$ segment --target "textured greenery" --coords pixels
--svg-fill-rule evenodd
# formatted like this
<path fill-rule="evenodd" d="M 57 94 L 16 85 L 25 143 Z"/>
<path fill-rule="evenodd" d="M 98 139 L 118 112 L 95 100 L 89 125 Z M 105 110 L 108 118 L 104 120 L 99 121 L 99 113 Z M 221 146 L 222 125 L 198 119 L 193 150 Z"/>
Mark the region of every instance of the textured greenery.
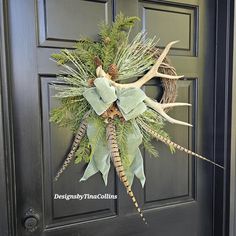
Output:
<path fill-rule="evenodd" d="M 95 124 L 97 132 L 93 139 L 90 141 L 86 135 L 82 140 L 79 148 L 76 153 L 76 158 L 75 163 L 79 163 L 82 161 L 89 162 L 95 151 L 96 147 L 101 140 L 106 142 L 106 124 L 103 118 L 98 116 L 92 109 L 83 95 L 83 92 L 91 86 L 91 82 L 96 78 L 96 67 L 101 64 L 106 73 L 110 65 L 115 64 L 118 70 L 117 80 L 124 80 L 143 75 L 153 64 L 155 60 L 153 56 L 156 52 L 157 44 L 156 38 L 148 39 L 145 33 L 140 33 L 130 42 L 129 38 L 130 30 L 138 19 L 137 17 L 126 17 L 120 13 L 116 18 L 114 23 L 110 25 L 104 24 L 100 25 L 99 41 L 95 42 L 88 38 L 82 39 L 75 44 L 74 50 L 63 49 L 57 54 L 52 54 L 52 60 L 56 61 L 61 68 L 61 72 L 58 78 L 59 82 L 54 85 L 56 92 L 55 97 L 60 100 L 60 105 L 51 111 L 51 121 L 61 126 L 69 127 L 73 132 L 77 131 L 85 113 L 91 110 L 88 119 Z M 125 168 L 129 168 L 131 161 L 127 152 L 127 137 L 132 128 L 132 121 L 124 121 L 118 117 L 114 119 L 117 131 L 117 140 L 123 164 Z M 164 123 L 162 118 L 152 110 L 149 109 L 136 119 L 139 119 L 164 137 L 169 138 L 167 133 L 164 130 Z M 140 127 L 143 137 L 143 146 L 152 156 L 157 157 L 158 153 L 152 142 L 152 137 Z M 175 150 L 170 146 L 171 152 Z"/>
<path fill-rule="evenodd" d="M 129 30 L 133 27 L 135 23 L 135 22 L 140 19 L 136 17 L 125 17 L 121 12 L 116 18 L 114 23 L 110 26 L 106 24 L 102 24 L 101 27 L 100 35 L 102 44 L 102 48 L 100 56 L 103 62 L 103 66 L 105 70 L 106 72 L 107 70 L 109 65 L 113 63 L 114 63 L 114 59 L 118 48 L 123 42 L 127 41 L 128 35 Z"/>
<path fill-rule="evenodd" d="M 50 116 L 50 121 L 55 123 L 63 127 L 70 127 L 70 129 L 75 133 L 78 129 L 82 119 L 85 113 L 90 110 L 90 106 L 89 105 L 85 99 L 81 99 L 81 101 L 78 101 L 75 97 L 73 98 L 62 98 L 61 101 L 61 105 L 58 107 L 52 110 Z"/>
<path fill-rule="evenodd" d="M 90 158 L 92 158 L 93 155 L 97 147 L 97 146 L 101 141 L 104 142 L 106 141 L 106 126 L 103 119 L 95 114 L 93 114 L 95 115 L 89 118 L 90 120 L 96 128 L 96 134 L 89 140 L 89 144 L 91 148 Z"/>
<path fill-rule="evenodd" d="M 89 141 L 86 135 L 85 136 L 82 140 L 80 144 L 80 146 L 78 150 L 77 150 L 75 155 L 76 159 L 75 160 L 75 164 L 79 164 L 82 160 L 83 161 L 87 163 L 90 161 L 91 147 L 89 144 Z"/>
<path fill-rule="evenodd" d="M 127 150 L 128 148 L 126 144 L 127 144 L 127 137 L 130 132 L 132 129 L 132 122 L 130 121 L 125 122 L 120 120 L 121 119 L 115 119 L 116 133 L 117 137 L 117 141 L 119 148 L 120 154 L 122 161 L 123 164 L 125 168 L 128 168 L 130 166 L 131 162 L 127 153 Z"/>
<path fill-rule="evenodd" d="M 157 43 L 157 39 L 156 41 L 155 37 L 151 39 L 147 38 L 145 33 L 138 33 L 131 43 L 128 42 L 128 40 L 125 40 L 119 49 L 116 55 L 114 62 L 117 65 L 119 73 L 118 80 L 123 80 L 142 75 L 152 66 L 156 59 L 152 56 L 156 53 Z"/>
<path fill-rule="evenodd" d="M 168 134 L 164 129 L 164 125 L 165 125 L 163 118 L 154 111 L 150 109 L 147 110 L 147 111 L 137 118 L 137 120 L 141 120 L 144 123 L 154 131 L 158 133 L 164 137 L 168 139 L 170 139 L 169 135 Z M 152 141 L 153 139 L 152 135 L 144 130 L 140 124 L 140 130 L 142 131 L 143 137 L 143 143 L 144 147 L 146 150 L 151 156 L 158 157 L 158 153 L 156 149 L 152 144 Z M 174 147 L 170 145 L 169 146 L 171 153 L 174 153 L 175 151 Z"/>
<path fill-rule="evenodd" d="M 96 67 L 95 58 L 98 58 L 101 62 L 105 71 L 106 71 L 109 65 L 113 62 L 119 47 L 123 41 L 127 41 L 129 31 L 138 19 L 137 17 L 126 17 L 122 14 L 119 14 L 116 18 L 115 22 L 110 26 L 104 23 L 100 25 L 100 41 L 95 42 L 88 38 L 78 41 L 75 45 L 75 50 L 62 49 L 60 53 L 51 55 L 52 59 L 58 63 L 62 68 L 61 74 L 57 78 L 67 85 L 54 85 L 57 92 L 56 97 L 61 100 L 61 106 L 51 111 L 51 121 L 56 123 L 61 126 L 69 126 L 74 132 L 78 128 L 82 117 L 90 109 L 89 105 L 83 96 L 84 90 L 89 87 L 88 80 L 96 78 Z"/>

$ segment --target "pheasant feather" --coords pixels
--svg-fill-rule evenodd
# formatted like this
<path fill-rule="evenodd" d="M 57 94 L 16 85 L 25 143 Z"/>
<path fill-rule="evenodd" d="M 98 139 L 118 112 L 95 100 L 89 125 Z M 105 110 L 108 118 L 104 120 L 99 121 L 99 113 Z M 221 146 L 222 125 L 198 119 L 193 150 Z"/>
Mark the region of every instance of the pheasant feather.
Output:
<path fill-rule="evenodd" d="M 157 132 L 155 131 L 149 126 L 143 122 L 139 120 L 138 122 L 141 127 L 147 132 L 153 136 L 155 138 L 159 140 L 167 145 L 177 149 L 191 155 L 208 162 L 220 168 L 224 169 L 224 167 L 208 159 L 203 156 L 196 153 L 186 148 L 185 148 L 178 144 L 165 137 L 164 137 Z"/>
<path fill-rule="evenodd" d="M 88 115 L 88 112 L 84 117 L 80 125 L 71 147 L 71 149 L 67 156 L 67 157 L 64 161 L 61 167 L 58 171 L 54 179 L 54 181 L 57 181 L 59 178 L 69 165 L 70 163 L 73 159 L 82 139 L 84 136 L 85 135 L 88 123 L 86 119 Z"/>
<path fill-rule="evenodd" d="M 111 119 L 108 123 L 107 128 L 107 138 L 109 145 L 110 150 L 111 152 L 112 160 L 118 176 L 125 187 L 129 196 L 130 196 L 133 202 L 143 221 L 147 224 L 147 222 L 138 204 L 130 185 L 125 172 L 124 167 L 122 163 L 119 151 L 119 147 L 117 141 L 116 132 L 116 128 L 112 120 Z"/>
<path fill-rule="evenodd" d="M 178 76 L 175 69 L 166 58 L 170 48 L 179 41 L 170 42 L 162 51 L 158 47 L 158 41 L 155 37 L 151 39 L 147 38 L 147 34 L 142 32 L 137 34 L 132 41 L 129 37 L 130 31 L 137 19 L 136 17 L 129 17 L 119 14 L 111 26 L 103 24 L 100 31 L 100 40 L 84 39 L 76 43 L 75 50 L 63 49 L 61 53 L 52 55 L 53 59 L 66 70 L 58 77 L 61 83 L 54 86 L 58 92 L 55 97 L 61 100 L 61 106 L 51 111 L 51 121 L 61 126 L 69 126 L 73 131 L 77 131 L 69 153 L 55 177 L 56 182 L 69 165 L 77 152 L 78 156 L 77 163 L 83 160 L 89 162 L 80 181 L 84 181 L 100 172 L 104 182 L 107 186 L 111 160 L 116 170 L 118 177 L 125 187 L 143 221 L 147 222 L 137 202 L 131 187 L 134 177 L 138 178 L 143 188 L 145 183 L 144 162 L 139 148 L 142 143 L 156 157 L 159 151 L 151 144 L 152 138 L 156 138 L 170 147 L 171 151 L 177 149 L 221 168 L 223 167 L 207 158 L 177 144 L 170 140 L 164 128 L 165 121 L 176 125 L 193 126 L 185 122 L 172 118 L 167 114 L 168 110 L 180 106 L 191 106 L 187 103 L 175 103 L 176 93 L 176 81 L 184 76 Z M 164 92 L 160 102 L 147 96 L 142 88 L 146 83 L 155 78 L 161 78 Z M 138 78 L 135 82 L 126 82 Z M 86 135 L 86 139 L 82 138 Z"/>

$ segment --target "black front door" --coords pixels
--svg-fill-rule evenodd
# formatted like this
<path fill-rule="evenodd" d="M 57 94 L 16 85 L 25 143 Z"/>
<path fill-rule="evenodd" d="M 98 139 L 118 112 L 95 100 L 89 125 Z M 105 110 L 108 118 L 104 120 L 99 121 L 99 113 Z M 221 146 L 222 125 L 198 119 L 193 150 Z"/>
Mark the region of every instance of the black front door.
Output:
<path fill-rule="evenodd" d="M 144 190 L 136 180 L 133 189 L 149 223 L 148 227 L 143 224 L 125 190 L 118 180 L 114 170 L 110 171 L 108 184 L 106 188 L 98 174 L 82 184 L 79 180 L 86 166 L 71 165 L 58 182 L 53 183 L 53 176 L 67 153 L 73 136 L 66 128 L 60 128 L 49 122 L 49 111 L 57 105 L 57 100 L 51 96 L 55 93 L 52 84 L 59 71 L 55 63 L 49 60 L 51 54 L 57 52 L 62 48 L 72 48 L 73 42 L 81 36 L 89 36 L 97 40 L 97 24 L 102 20 L 110 24 L 117 13 L 121 11 L 128 15 L 137 15 L 142 20 L 136 30 L 145 29 L 150 36 L 157 35 L 160 39 L 160 47 L 164 47 L 171 40 L 181 40 L 170 52 L 170 58 L 178 73 L 186 76 L 178 82 L 178 101 L 193 103 L 192 108 L 177 108 L 170 112 L 172 117 L 192 123 L 193 129 L 168 124 L 169 133 L 174 141 L 207 157 L 214 161 L 214 116 L 215 56 L 216 0 L 151 1 L 125 0 L 99 0 L 94 1 L 76 0 L 9 0 L 9 20 L 12 78 L 16 181 L 18 235 L 79 236 L 106 236 L 110 235 L 123 236 L 129 235 L 142 236 L 158 235 L 163 236 L 213 236 L 213 217 L 214 185 L 213 166 L 194 159 L 177 151 L 173 156 L 160 142 L 155 144 L 159 151 L 160 159 L 154 159 L 145 154 L 145 171 L 147 179 Z M 55 194 L 78 194 L 118 194 L 118 200 L 62 200 L 54 199 Z M 159 96 L 158 84 L 153 80 L 146 88 L 147 93 L 155 99 Z"/>

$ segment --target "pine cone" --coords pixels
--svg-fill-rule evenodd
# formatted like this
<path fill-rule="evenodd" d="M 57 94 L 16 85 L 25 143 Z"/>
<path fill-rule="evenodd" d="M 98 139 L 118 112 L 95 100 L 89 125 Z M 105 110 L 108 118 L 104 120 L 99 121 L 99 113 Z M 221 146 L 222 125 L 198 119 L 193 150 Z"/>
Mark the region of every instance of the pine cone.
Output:
<path fill-rule="evenodd" d="M 96 66 L 97 67 L 102 65 L 102 63 L 101 59 L 97 56 L 94 57 L 94 62 Z"/>
<path fill-rule="evenodd" d="M 111 41 L 111 39 L 109 37 L 105 37 L 104 40 L 105 45 L 109 44 Z"/>
<path fill-rule="evenodd" d="M 89 87 L 93 87 L 94 85 L 94 79 L 88 79 L 88 85 Z"/>
<path fill-rule="evenodd" d="M 115 64 L 111 64 L 108 69 L 108 74 L 110 75 L 112 80 L 115 80 L 118 76 L 118 69 L 116 65 Z"/>

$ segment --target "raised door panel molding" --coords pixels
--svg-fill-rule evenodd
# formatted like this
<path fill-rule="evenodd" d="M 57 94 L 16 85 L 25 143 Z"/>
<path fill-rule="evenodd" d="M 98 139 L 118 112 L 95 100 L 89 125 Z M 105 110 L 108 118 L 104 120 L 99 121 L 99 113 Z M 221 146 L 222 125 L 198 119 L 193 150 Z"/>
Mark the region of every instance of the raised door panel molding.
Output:
<path fill-rule="evenodd" d="M 85 194 L 104 196 L 108 198 L 111 198 L 112 195 L 116 195 L 115 175 L 113 167 L 110 171 L 108 185 L 104 185 L 102 178 L 99 173 L 91 177 L 87 181 L 79 182 L 79 181 L 83 174 L 86 167 L 86 163 L 82 163 L 75 165 L 72 160 L 70 165 L 57 182 L 53 181 L 54 176 L 66 157 L 72 141 L 72 134 L 68 129 L 61 127 L 49 122 L 50 111 L 54 108 L 58 106 L 58 100 L 54 97 L 55 93 L 54 85 L 51 83 L 57 79 L 54 77 L 41 76 L 40 79 L 42 101 L 41 101 L 43 136 L 43 163 L 44 169 L 43 173 L 44 189 L 44 219 L 46 228 L 51 228 L 60 225 L 60 223 L 67 224 L 79 222 L 84 222 L 101 219 L 105 217 L 113 217 L 117 215 L 116 199 L 89 199 L 90 197 Z M 76 195 L 78 194 L 82 196 L 87 200 L 71 199 L 68 195 Z M 67 196 L 68 200 L 54 199 L 56 194 Z"/>
<path fill-rule="evenodd" d="M 41 47 L 72 48 L 75 42 L 82 37 L 90 37 L 96 41 L 99 30 L 97 24 L 103 21 L 107 23 L 111 22 L 113 17 L 112 14 L 112 0 L 93 0 L 88 1 L 82 0 L 37 0 L 37 7 L 38 15 L 37 13 L 38 23 L 38 45 Z"/>
<path fill-rule="evenodd" d="M 164 143 L 154 141 L 154 145 L 157 149 L 159 153 L 159 158 L 152 158 L 145 152 L 145 171 L 147 179 L 146 183 L 144 196 L 145 208 L 150 208 L 190 201 L 194 201 L 195 197 L 196 182 L 195 163 L 194 159 L 183 152 L 177 150 L 173 155 Z M 192 108 L 186 107 L 177 107 L 168 112 L 169 115 L 179 120 L 185 121 L 193 124 L 193 128 L 178 125 L 168 124 L 166 125 L 166 129 L 172 140 L 182 146 L 194 151 L 195 149 L 195 129 L 197 113 L 196 109 L 197 105 L 197 80 L 195 79 L 178 80 L 178 102 L 187 102 L 192 104 Z M 156 84 L 149 84 L 146 89 L 148 94 L 153 98 L 158 99 L 160 91 L 157 90 Z"/>
<path fill-rule="evenodd" d="M 164 48 L 170 41 L 180 40 L 171 50 L 171 55 L 192 56 L 197 56 L 198 26 L 197 28 L 198 23 L 197 21 L 198 9 L 196 6 L 186 5 L 178 3 L 171 3 L 149 2 L 144 1 L 139 3 L 140 13 L 140 17 L 142 21 L 142 29 L 147 32 L 149 37 L 157 36 L 160 40 L 159 42 L 159 46 Z"/>

